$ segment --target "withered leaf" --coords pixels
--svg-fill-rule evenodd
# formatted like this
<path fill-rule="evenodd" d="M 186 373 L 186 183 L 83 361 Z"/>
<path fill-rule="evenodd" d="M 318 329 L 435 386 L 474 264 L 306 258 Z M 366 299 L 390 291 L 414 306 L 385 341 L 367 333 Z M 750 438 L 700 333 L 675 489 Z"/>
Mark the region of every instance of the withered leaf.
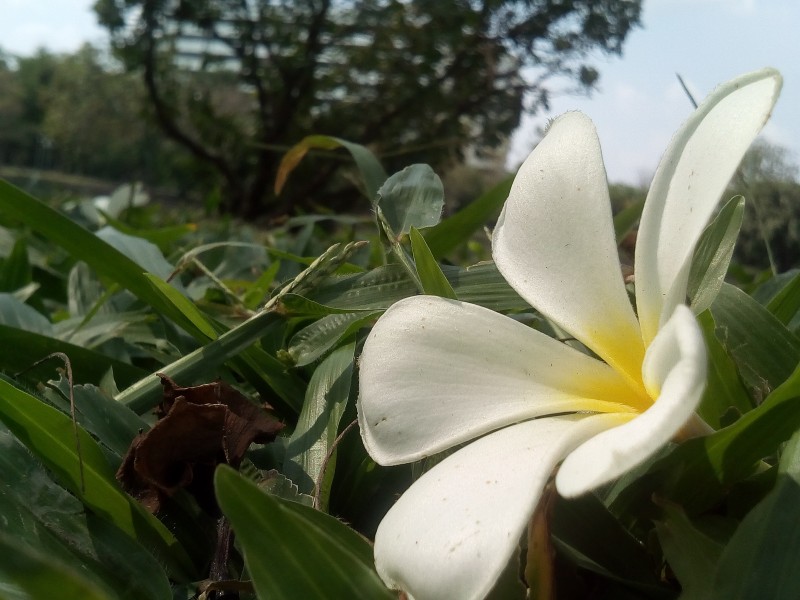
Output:
<path fill-rule="evenodd" d="M 238 468 L 248 448 L 253 442 L 267 443 L 272 441 L 284 425 L 271 414 L 269 404 L 257 405 L 230 386 L 221 381 L 190 387 L 181 387 L 164 375 L 160 375 L 164 391 L 163 400 L 156 412 L 160 419 L 150 431 L 136 435 L 117 473 L 117 477 L 125 490 L 154 512 L 158 511 L 165 498 L 184 488 L 194 496 L 202 508 L 213 515 L 219 511 L 213 493 L 213 472 L 217 465 L 224 463 Z"/>

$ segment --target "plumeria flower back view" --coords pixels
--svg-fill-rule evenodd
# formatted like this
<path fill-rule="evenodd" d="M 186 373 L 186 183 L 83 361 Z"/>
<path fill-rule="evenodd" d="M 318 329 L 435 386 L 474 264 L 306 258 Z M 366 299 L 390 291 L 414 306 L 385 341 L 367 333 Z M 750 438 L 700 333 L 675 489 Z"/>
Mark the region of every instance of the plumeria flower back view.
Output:
<path fill-rule="evenodd" d="M 649 458 L 671 440 L 709 430 L 695 413 L 706 383 L 707 356 L 701 330 L 685 299 L 693 251 L 741 159 L 769 117 L 783 82 L 778 71 L 767 69 L 737 77 L 714 91 L 677 132 L 658 167 L 643 210 L 635 251 L 635 311 L 629 299 L 618 258 L 606 176 L 595 128 L 588 117 L 575 111 L 558 117 L 518 172 L 493 235 L 492 254 L 500 273 L 524 300 L 594 353 L 582 352 L 508 317 L 476 305 L 430 296 L 416 296 L 396 303 L 380 318 L 367 339 L 360 360 L 359 424 L 367 452 L 381 465 L 409 463 L 463 445 L 419 478 L 388 512 L 377 530 L 374 553 L 377 571 L 389 587 L 404 591 L 415 600 L 483 598 L 488 594 L 513 555 L 556 465 L 555 487 L 562 497 L 575 497 L 606 484 Z"/>

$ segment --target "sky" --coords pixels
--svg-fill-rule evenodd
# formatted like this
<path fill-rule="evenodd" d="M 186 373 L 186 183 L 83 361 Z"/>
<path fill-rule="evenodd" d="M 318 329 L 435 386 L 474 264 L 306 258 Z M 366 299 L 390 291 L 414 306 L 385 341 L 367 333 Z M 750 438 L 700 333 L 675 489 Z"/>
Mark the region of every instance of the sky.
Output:
<path fill-rule="evenodd" d="M 800 3 L 796 0 L 643 0 L 642 26 L 631 32 L 625 44 L 622 57 L 598 57 L 596 64 L 600 72 L 599 88 L 589 98 L 561 95 L 553 99 L 549 112 L 526 117 L 511 141 L 510 166 L 518 164 L 535 144 L 547 120 L 568 110 L 581 110 L 593 119 L 598 130 L 610 181 L 645 185 L 650 179 L 672 135 L 693 109 L 675 74 L 680 74 L 696 99 L 700 100 L 718 85 L 737 75 L 766 66 L 776 67 L 783 74 L 784 84 L 781 97 L 763 134 L 766 139 L 787 149 L 796 163 L 800 163 Z M 92 8 L 94 0 L 0 0 L 0 48 L 13 54 L 28 55 L 43 46 L 52 51 L 72 52 L 86 41 L 101 45 L 106 43 L 107 35 L 97 24 Z"/>

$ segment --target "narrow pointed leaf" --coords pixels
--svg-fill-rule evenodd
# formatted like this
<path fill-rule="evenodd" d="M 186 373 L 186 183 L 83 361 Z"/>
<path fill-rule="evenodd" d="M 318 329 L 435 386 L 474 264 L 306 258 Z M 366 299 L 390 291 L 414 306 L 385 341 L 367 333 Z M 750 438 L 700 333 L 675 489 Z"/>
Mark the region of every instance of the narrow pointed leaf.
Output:
<path fill-rule="evenodd" d="M 452 299 L 458 299 L 450 283 L 444 275 L 439 265 L 428 247 L 424 238 L 415 227 L 411 227 L 409 236 L 411 243 L 416 269 L 424 290 L 426 294 L 430 294 Z"/>
<path fill-rule="evenodd" d="M 304 404 L 295 429 L 288 442 L 283 473 L 297 484 L 301 492 L 309 494 L 315 492 L 314 485 L 322 471 L 326 456 L 331 449 L 338 432 L 340 421 L 348 402 L 350 395 L 353 371 L 355 344 L 351 343 L 336 350 L 315 369 L 307 390 Z M 327 467 L 331 471 L 335 464 L 332 460 Z"/>
<path fill-rule="evenodd" d="M 656 523 L 656 532 L 670 567 L 675 573 L 682 586 L 681 600 L 706 600 L 713 589 L 713 577 L 717 562 L 723 550 L 723 545 L 697 529 L 680 507 L 663 501 L 661 505 L 665 515 L 664 519 Z"/>
<path fill-rule="evenodd" d="M 723 284 L 711 311 L 717 326 L 717 336 L 737 364 L 744 380 L 763 397 L 786 380 L 800 362 L 800 338 L 791 332 L 765 308 L 741 290 L 729 284 Z"/>
<path fill-rule="evenodd" d="M 446 218 L 423 234 L 433 256 L 438 259 L 445 256 L 463 244 L 472 234 L 496 219 L 510 191 L 514 176 L 511 174 L 458 212 Z"/>
<path fill-rule="evenodd" d="M 733 198 L 727 203 L 706 228 L 699 241 L 691 264 L 687 292 L 693 310 L 697 315 L 711 306 L 725 278 L 733 253 L 735 243 L 741 227 L 744 211 L 744 198 L 739 196 Z"/>
<path fill-rule="evenodd" d="M 767 309 L 782 323 L 788 327 L 800 310 L 800 273 L 797 273 L 767 304 Z"/>

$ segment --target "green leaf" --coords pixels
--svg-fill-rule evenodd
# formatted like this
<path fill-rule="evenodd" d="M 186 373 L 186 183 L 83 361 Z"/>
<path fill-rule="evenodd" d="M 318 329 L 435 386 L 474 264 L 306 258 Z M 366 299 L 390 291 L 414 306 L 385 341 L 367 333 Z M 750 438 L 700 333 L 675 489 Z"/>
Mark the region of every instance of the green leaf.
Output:
<path fill-rule="evenodd" d="M 744 381 L 758 393 L 764 396 L 785 381 L 800 362 L 800 339 L 790 331 L 766 309 L 738 288 L 729 284 L 723 284 L 711 310 L 717 327 L 716 334 L 720 341 L 737 364 Z"/>
<path fill-rule="evenodd" d="M 3 342 L 0 346 L 0 369 L 13 373 L 28 369 L 33 363 L 55 352 L 62 352 L 70 358 L 76 380 L 84 382 L 99 382 L 109 368 L 113 369 L 120 385 L 127 386 L 145 376 L 147 372 L 138 367 L 106 356 L 98 352 L 46 336 L 0 324 L 0 338 Z M 44 365 L 41 369 L 52 368 Z M 35 373 L 41 372 L 36 368 Z"/>
<path fill-rule="evenodd" d="M 681 600 L 706 600 L 713 589 L 713 575 L 724 546 L 695 527 L 680 506 L 664 501 L 659 502 L 664 512 L 664 519 L 656 522 L 656 531 L 667 561 L 682 585 Z"/>
<path fill-rule="evenodd" d="M 444 190 L 440 179 L 428 165 L 414 164 L 388 178 L 378 191 L 377 204 L 395 236 L 401 236 L 410 232 L 411 227 L 424 228 L 436 225 L 440 219 L 444 203 Z"/>
<path fill-rule="evenodd" d="M 800 598 L 800 579 L 797 575 L 797 566 L 800 562 L 800 530 L 797 526 L 797 510 L 800 505 L 800 430 L 792 436 L 781 457 L 778 479 L 773 490 L 744 518 L 722 554 L 712 588 L 706 597 L 710 600 L 740 600 L 762 598 Z"/>
<path fill-rule="evenodd" d="M 283 314 L 294 317 L 319 317 L 334 314 L 343 314 L 357 312 L 368 312 L 372 310 L 371 308 L 339 308 L 319 303 L 297 294 L 285 294 L 280 301 L 278 310 Z"/>
<path fill-rule="evenodd" d="M 633 537 L 594 494 L 587 494 L 581 497 L 569 499 L 558 498 L 554 506 L 551 529 L 555 545 L 578 565 L 601 575 L 639 586 L 656 587 L 659 583 L 653 572 L 650 557 L 641 543 Z"/>
<path fill-rule="evenodd" d="M 3 598 L 22 598 L 36 600 L 55 598 L 66 600 L 113 600 L 109 594 L 88 579 L 78 570 L 53 560 L 51 556 L 39 552 L 0 530 L 0 555 L 4 556 L 0 564 L 0 592 Z"/>
<path fill-rule="evenodd" d="M 693 310 L 697 315 L 711 306 L 723 283 L 733 254 L 735 243 L 741 227 L 744 211 L 744 198 L 739 195 L 729 200 L 704 231 L 695 250 L 688 281 L 687 292 Z"/>
<path fill-rule="evenodd" d="M 0 179 L 0 212 L 7 217 L 20 221 L 47 239 L 63 248 L 76 259 L 84 261 L 99 275 L 117 283 L 151 306 L 155 310 L 171 318 L 177 316 L 171 306 L 164 303 L 161 297 L 153 289 L 143 274 L 145 269 L 116 248 L 63 215 L 8 183 Z"/>
<path fill-rule="evenodd" d="M 716 325 L 712 316 L 708 310 L 698 315 L 698 321 L 702 327 L 709 359 L 706 388 L 698 408 L 698 413 L 708 424 L 718 430 L 723 425 L 721 418 L 732 410 L 740 414 L 746 413 L 754 407 L 753 401 L 740 378 L 735 364 L 725 351 L 715 334 Z"/>
<path fill-rule="evenodd" d="M 296 366 L 304 366 L 310 364 L 325 354 L 337 344 L 374 320 L 379 312 L 355 313 L 333 314 L 323 317 L 298 332 L 292 339 L 288 348 L 288 352 Z"/>
<path fill-rule="evenodd" d="M 104 212 L 101 212 L 110 226 L 124 234 L 144 239 L 154 244 L 164 251 L 173 246 L 175 242 L 187 235 L 197 230 L 197 226 L 193 223 L 174 225 L 150 229 L 134 228 Z"/>
<path fill-rule="evenodd" d="M 769 395 L 760 406 L 746 413 L 731 425 L 701 438 L 692 439 L 677 447 L 663 459 L 655 463 L 652 470 L 660 475 L 660 479 L 666 487 L 665 495 L 683 504 L 687 509 L 698 510 L 711 506 L 721 498 L 728 486 L 752 474 L 761 459 L 775 454 L 780 446 L 800 428 L 800 364 L 792 375 L 778 388 Z"/>
<path fill-rule="evenodd" d="M 125 455 L 133 439 L 140 431 L 149 429 L 149 425 L 134 412 L 105 394 L 95 385 L 73 385 L 73 392 L 77 419 L 82 426 L 116 454 L 121 457 Z M 48 398 L 65 413 L 69 413 L 69 383 L 63 375 L 58 381 L 49 381 L 50 393 Z"/>
<path fill-rule="evenodd" d="M 515 176 L 511 175 L 500 182 L 458 212 L 442 221 L 425 232 L 424 236 L 433 256 L 438 259 L 442 258 L 466 242 L 474 232 L 485 226 L 498 216 L 509 193 Z"/>
<path fill-rule="evenodd" d="M 616 240 L 618 244 L 621 244 L 628 234 L 634 227 L 641 216 L 646 200 L 643 199 L 629 205 L 620 211 L 615 215 L 613 220 Z"/>
<path fill-rule="evenodd" d="M 395 597 L 380 581 L 372 565 L 372 553 L 368 543 L 351 529 L 331 516 L 299 504 L 280 500 L 260 491 L 257 486 L 226 466 L 220 466 L 215 473 L 215 487 L 221 508 L 230 521 L 243 550 L 245 561 L 258 596 L 275 600 L 294 600 L 298 598 L 337 598 L 390 599 Z"/>
<path fill-rule="evenodd" d="M 291 436 L 287 445 L 283 473 L 297 484 L 301 492 L 309 494 L 315 492 L 315 485 L 322 471 L 325 459 L 337 435 L 341 418 L 349 400 L 352 380 L 355 349 L 355 344 L 351 343 L 335 351 L 316 368 L 307 389 L 304 405 L 295 429 Z M 327 468 L 332 473 L 335 463 L 332 459 Z"/>
<path fill-rule="evenodd" d="M 308 298 L 320 304 L 340 309 L 377 309 L 384 310 L 397 301 L 416 294 L 418 289 L 403 268 L 397 265 L 376 268 L 366 273 L 333 278 L 329 278 L 307 294 Z M 481 305 L 496 311 L 523 310 L 530 310 L 530 306 L 510 287 L 492 262 L 484 262 L 467 268 L 444 266 L 442 270 L 460 300 Z"/>
<path fill-rule="evenodd" d="M 77 499 L 50 479 L 45 469 L 18 440 L 0 426 L 0 513 L 3 519 L 3 532 L 13 537 L 18 544 L 24 544 L 46 555 L 51 562 L 61 563 L 78 570 L 93 581 L 117 592 L 116 596 L 130 600 L 167 600 L 172 597 L 168 578 L 159 564 L 141 545 L 113 525 L 86 511 Z"/>
<path fill-rule="evenodd" d="M 26 285 L 32 281 L 32 269 L 28 257 L 27 243 L 23 238 L 19 238 L 14 244 L 10 253 L 5 260 L 0 263 L 0 290 L 8 292 L 14 291 Z"/>
<path fill-rule="evenodd" d="M 374 203 L 380 186 L 387 178 L 386 172 L 372 152 L 364 146 L 334 137 L 322 135 L 315 135 L 306 137 L 288 151 L 282 159 L 276 176 L 275 187 L 275 194 L 279 194 L 292 170 L 296 167 L 310 149 L 316 148 L 330 150 L 342 147 L 349 151 L 359 170 L 364 187 L 364 192 L 370 202 Z"/>
<path fill-rule="evenodd" d="M 43 315 L 30 306 L 19 300 L 14 295 L 4 292 L 0 294 L 0 324 L 11 327 L 47 336 L 53 336 L 53 327 L 49 320 Z"/>
<path fill-rule="evenodd" d="M 336 244 L 332 246 L 267 302 L 260 312 L 212 341 L 159 370 L 176 381 L 186 382 L 201 377 L 208 379 L 208 373 L 233 357 L 243 354 L 239 369 L 251 369 L 249 381 L 257 387 L 261 376 L 284 402 L 284 408 L 297 414 L 300 410 L 305 387 L 298 377 L 286 371 L 284 365 L 275 357 L 257 347 L 248 348 L 258 339 L 277 321 L 281 319 L 276 309 L 285 294 L 305 294 L 328 277 L 356 251 L 364 244 L 353 242 L 344 245 Z M 150 374 L 120 393 L 116 399 L 138 413 L 144 412 L 157 404 L 161 397 L 161 380 L 156 374 Z M 182 320 L 188 319 L 180 310 L 189 306 L 178 301 L 174 306 L 171 299 L 177 298 L 172 293 L 161 295 L 163 287 L 159 282 L 152 292 L 159 294 L 160 303 L 170 302 L 171 310 L 179 315 Z M 200 313 L 192 311 L 189 320 L 202 317 Z M 190 331 L 200 331 L 198 327 L 193 325 Z"/>
<path fill-rule="evenodd" d="M 796 273 L 787 284 L 782 287 L 773 297 L 767 305 L 767 309 L 771 313 L 784 325 L 789 326 L 790 323 L 800 310 L 800 273 Z"/>
<path fill-rule="evenodd" d="M 129 258 L 146 271 L 155 275 L 165 280 L 169 278 L 174 268 L 165 258 L 156 245 L 144 239 L 123 233 L 107 225 L 95 233 L 97 236 Z"/>
<path fill-rule="evenodd" d="M 157 557 L 166 564 L 172 576 L 177 579 L 191 580 L 195 570 L 184 549 L 165 526 L 120 489 L 100 447 L 84 429 L 74 426 L 69 417 L 16 387 L 4 379 L 0 379 L 0 419 L 56 476 L 61 484 L 74 494 L 90 509 L 154 551 Z M 76 448 L 76 430 L 80 445 L 80 456 Z"/>
<path fill-rule="evenodd" d="M 424 238 L 415 227 L 412 226 L 409 233 L 416 269 L 421 283 L 426 294 L 439 296 L 451 299 L 457 299 L 456 295 L 453 289 L 427 245 Z"/>

